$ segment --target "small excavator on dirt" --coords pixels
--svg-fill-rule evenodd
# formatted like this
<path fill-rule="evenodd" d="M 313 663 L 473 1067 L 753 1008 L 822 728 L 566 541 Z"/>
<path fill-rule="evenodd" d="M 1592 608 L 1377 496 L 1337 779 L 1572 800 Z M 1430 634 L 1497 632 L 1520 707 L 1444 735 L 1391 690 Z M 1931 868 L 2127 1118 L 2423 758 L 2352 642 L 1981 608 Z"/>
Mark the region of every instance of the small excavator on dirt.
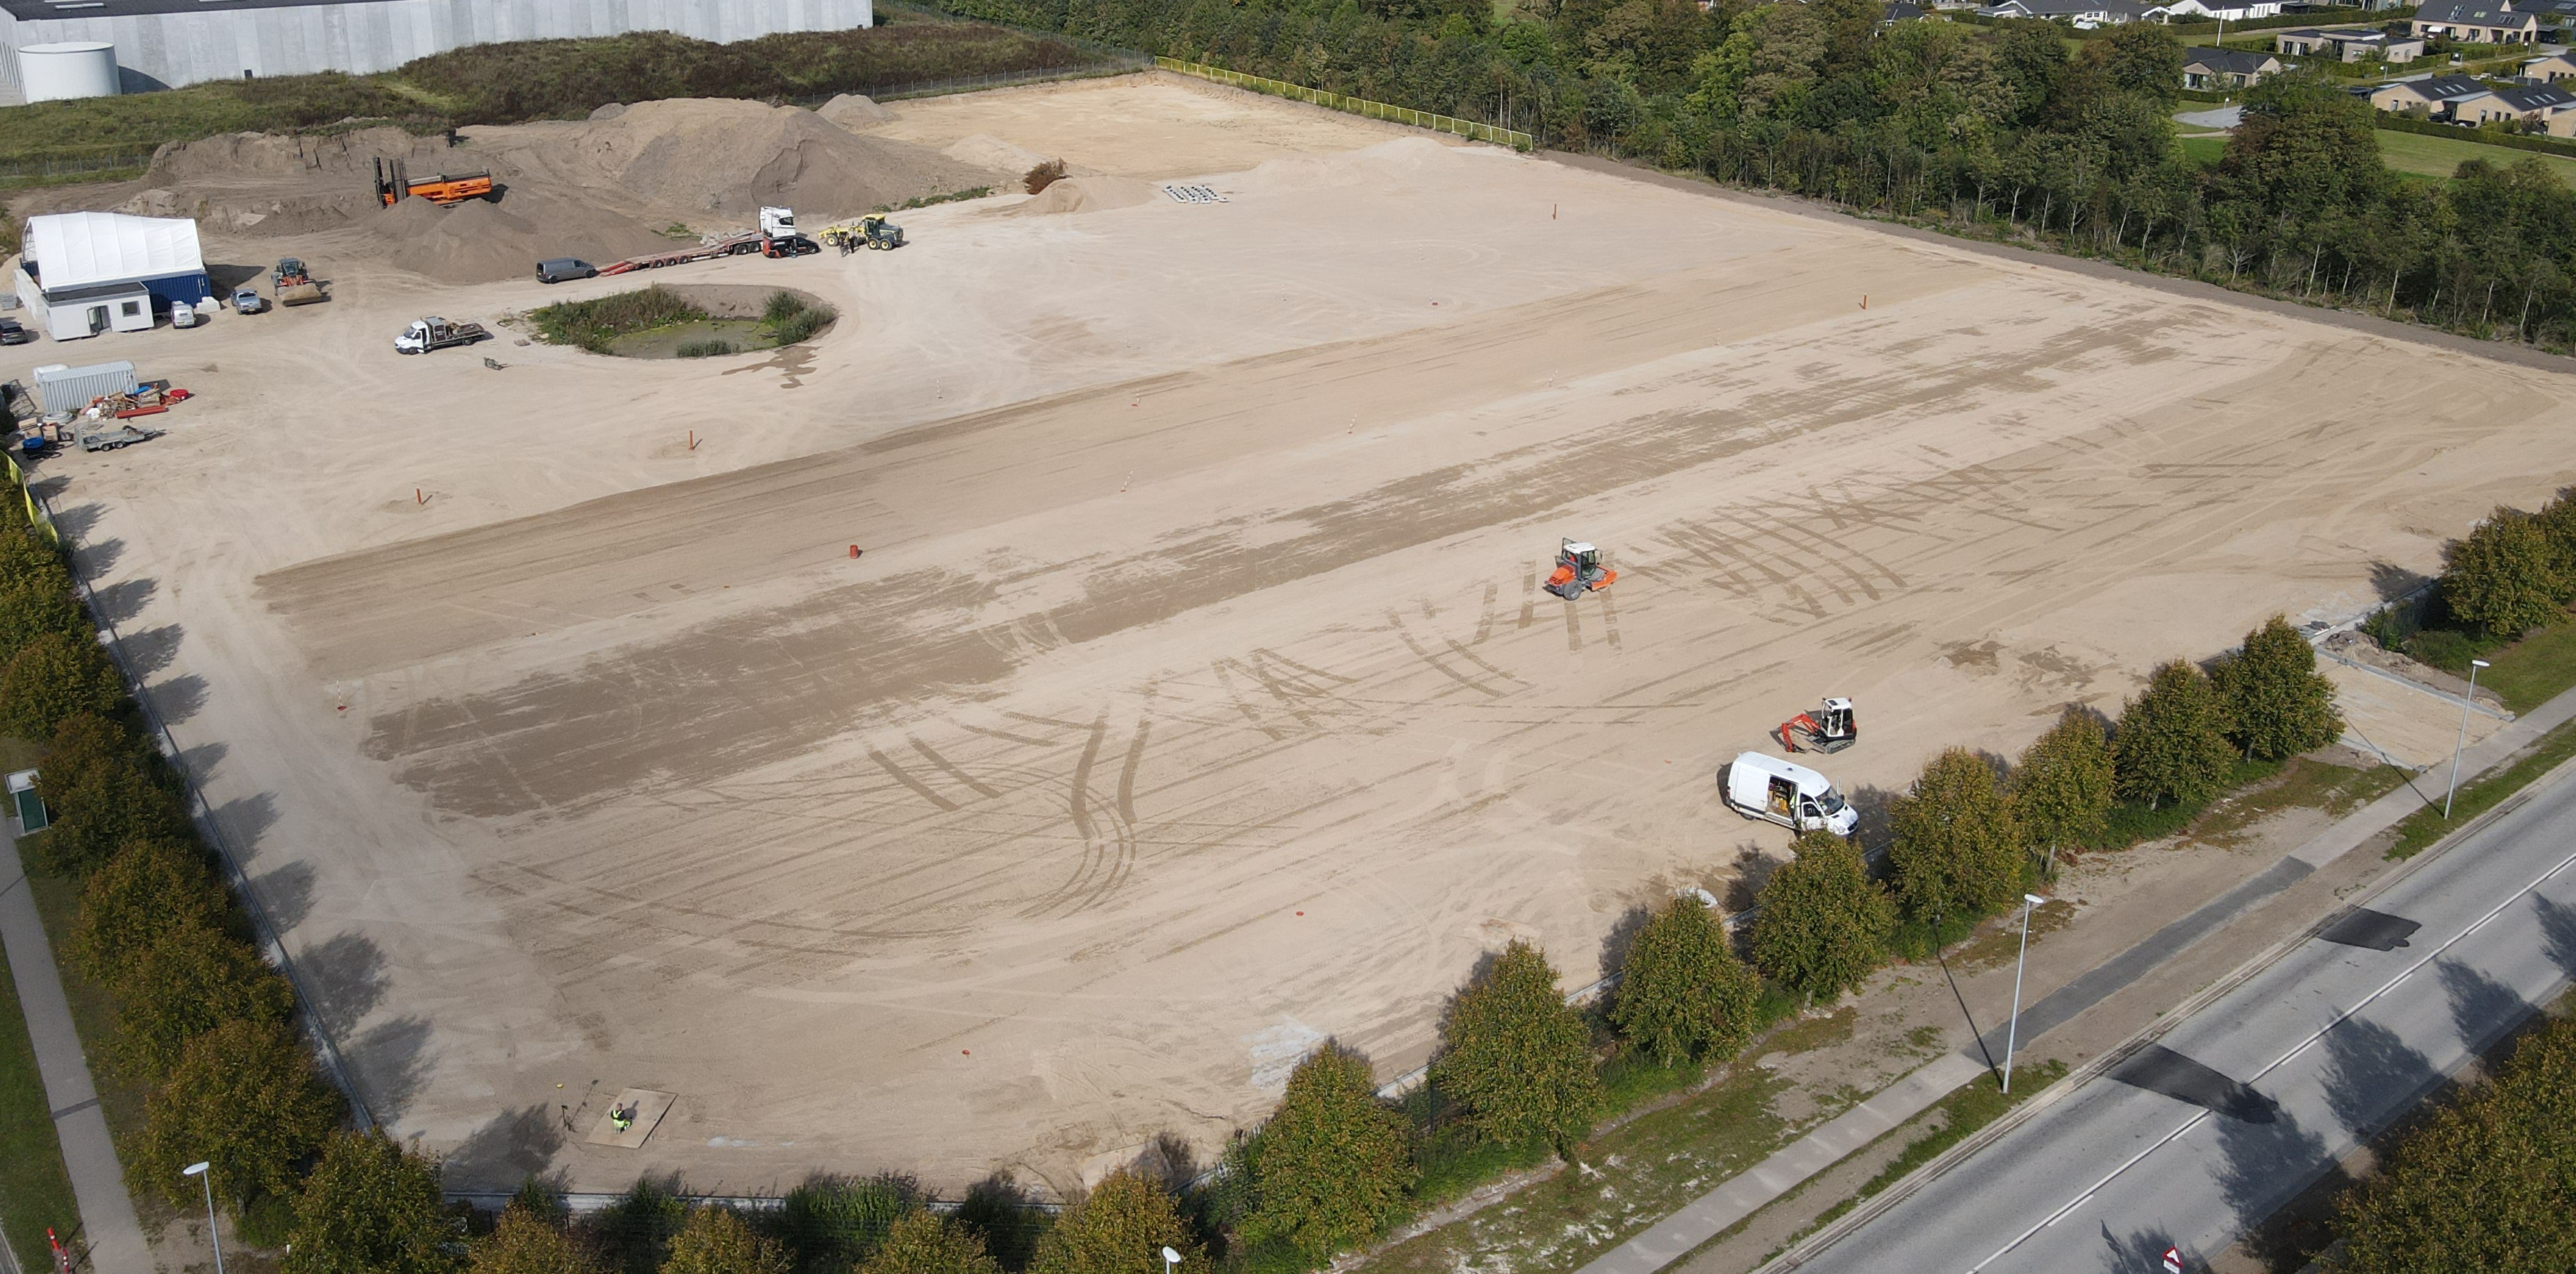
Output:
<path fill-rule="evenodd" d="M 1590 543 L 1562 539 L 1556 568 L 1544 585 L 1548 592 L 1568 601 L 1575 600 L 1586 593 L 1607 588 L 1617 579 L 1617 572 L 1602 565 L 1600 550 Z"/>
<path fill-rule="evenodd" d="M 1801 713 L 1774 729 L 1771 736 L 1791 752 L 1835 753 L 1852 746 L 1857 740 L 1856 717 L 1852 699 L 1829 696 L 1814 713 Z"/>

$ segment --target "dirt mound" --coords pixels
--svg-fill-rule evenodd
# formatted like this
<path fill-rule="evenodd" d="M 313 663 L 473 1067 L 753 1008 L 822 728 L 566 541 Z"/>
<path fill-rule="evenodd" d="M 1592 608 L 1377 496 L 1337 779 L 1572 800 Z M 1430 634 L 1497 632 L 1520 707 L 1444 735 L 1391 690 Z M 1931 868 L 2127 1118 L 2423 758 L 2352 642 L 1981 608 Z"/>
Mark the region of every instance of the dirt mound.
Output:
<path fill-rule="evenodd" d="M 1041 215 L 1092 212 L 1138 205 L 1155 198 L 1159 191 L 1154 184 L 1134 178 L 1102 175 L 1060 178 L 1042 192 L 1010 210 L 1020 215 Z"/>
<path fill-rule="evenodd" d="M 864 95 L 854 94 L 841 94 L 817 109 L 816 114 L 828 122 L 852 131 L 858 131 L 872 125 L 897 118 L 897 113 Z"/>
<path fill-rule="evenodd" d="M 786 205 L 813 225 L 916 198 L 994 184 L 993 173 L 909 143 L 854 134 L 808 110 L 746 101 L 683 99 L 632 104 L 578 121 L 470 129 L 453 148 L 444 137 L 416 138 L 394 128 L 369 129 L 329 138 L 234 134 L 162 148 L 143 179 L 104 194 L 96 187 L 34 193 L 13 211 L 29 213 L 107 206 L 143 215 L 194 217 L 209 235 L 265 240 L 328 235 L 327 245 L 262 244 L 255 256 L 299 251 L 379 258 L 446 282 L 482 282 L 521 275 L 541 258 L 570 255 L 603 263 L 675 245 L 657 231 L 677 223 L 701 233 L 751 227 L 761 205 Z M 373 194 L 374 160 L 401 158 L 413 178 L 488 170 L 500 197 L 445 209 L 409 198 L 384 209 Z"/>

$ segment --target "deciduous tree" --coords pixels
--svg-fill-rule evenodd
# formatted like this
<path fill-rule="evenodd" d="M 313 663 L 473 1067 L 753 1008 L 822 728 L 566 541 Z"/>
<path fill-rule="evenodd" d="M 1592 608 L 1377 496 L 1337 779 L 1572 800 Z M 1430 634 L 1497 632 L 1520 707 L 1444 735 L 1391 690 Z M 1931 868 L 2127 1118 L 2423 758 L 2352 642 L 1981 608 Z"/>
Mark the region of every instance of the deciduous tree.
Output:
<path fill-rule="evenodd" d="M 31 638 L 0 669 L 0 731 L 28 741 L 49 739 L 59 721 L 82 711 L 112 716 L 124 704 L 124 683 L 97 642 L 87 635 L 45 631 Z"/>
<path fill-rule="evenodd" d="M 197 1200 L 197 1184 L 182 1177 L 179 1169 L 201 1160 L 211 1163 L 215 1191 L 237 1206 L 261 1194 L 293 1197 L 299 1168 L 336 1129 L 344 1109 L 338 1095 L 320 1081 L 305 1043 L 288 1025 L 271 1019 L 224 1022 L 188 1040 L 164 1082 L 146 1097 L 146 1123 L 135 1142 L 128 1170 L 136 1183 L 180 1206 Z"/>
<path fill-rule="evenodd" d="M 1895 919 L 1893 903 L 1868 875 L 1855 846 L 1826 832 L 1809 832 L 1797 840 L 1794 859 L 1774 872 L 1759 894 L 1751 944 L 1754 965 L 1787 990 L 1807 1000 L 1835 997 L 1867 976 L 1883 960 Z"/>
<path fill-rule="evenodd" d="M 896 1220 L 875 1252 L 858 1267 L 859 1274 L 1001 1274 L 1001 1266 L 987 1252 L 980 1236 L 968 1227 L 954 1223 L 926 1209 L 918 1208 Z"/>
<path fill-rule="evenodd" d="M 194 834 L 176 797 L 138 766 L 108 763 L 73 772 L 68 782 L 56 782 L 48 771 L 40 771 L 37 788 L 54 820 L 47 832 L 23 842 L 30 866 L 54 876 L 80 878 L 110 859 L 123 846 L 141 840 L 182 841 Z"/>
<path fill-rule="evenodd" d="M 282 1274 L 453 1274 L 465 1264 L 466 1245 L 461 1220 L 447 1208 L 441 1193 L 441 1171 L 436 1161 L 410 1153 L 379 1132 L 345 1131 L 332 1135 L 297 1199 L 293 1237 L 280 1265 Z"/>
<path fill-rule="evenodd" d="M 2496 637 L 2515 638 L 2563 613 L 2560 601 L 2563 584 L 2553 570 L 2552 549 L 2540 524 L 2528 514 L 2499 506 L 2485 523 L 2445 547 L 2445 572 L 2441 580 L 2442 598 L 2455 617 Z M 6 694 L 7 682 L 0 679 L 0 694 Z"/>
<path fill-rule="evenodd" d="M 121 1049 L 118 1059 L 136 1073 L 153 1078 L 166 1074 L 190 1039 L 228 1021 L 284 1023 L 292 1009 L 292 995 L 284 980 L 247 944 L 227 932 L 205 926 L 191 926 L 173 930 L 120 966 L 108 985 L 116 997 Z"/>
<path fill-rule="evenodd" d="M 1470 1120 L 1486 1138 L 1509 1146 L 1544 1140 L 1564 1153 L 1589 1133 L 1602 1095 L 1591 1052 L 1589 1027 L 1557 990 L 1557 974 L 1539 948 L 1515 939 L 1481 976 L 1460 992 L 1450 1008 L 1440 1051 L 1432 1063 L 1431 1080 L 1441 1091 L 1467 1108 Z"/>
<path fill-rule="evenodd" d="M 2006 793 L 2026 841 L 2044 869 L 2061 849 L 2093 843 L 2103 835 L 2114 796 L 2114 768 L 2109 740 L 2094 712 L 2070 705 L 2055 725 L 2025 749 L 2007 780 Z"/>
<path fill-rule="evenodd" d="M 669 1254 L 662 1267 L 662 1274 L 789 1274 L 792 1264 L 784 1247 L 774 1240 L 755 1231 L 745 1219 L 730 1209 L 703 1205 L 692 1210 L 680 1231 L 671 1240 Z"/>
<path fill-rule="evenodd" d="M 1897 903 L 1915 920 L 1969 919 L 1997 909 L 2019 892 L 2023 839 L 1992 767 L 1967 749 L 1953 747 L 1936 756 L 1890 809 L 1891 839 L 1888 855 Z"/>
<path fill-rule="evenodd" d="M 1749 1040 L 1760 989 L 1759 978 L 1736 957 L 1723 920 L 1693 896 L 1674 897 L 1638 932 L 1623 961 L 1610 1019 L 1631 1045 L 1669 1066 L 1695 1058 L 1731 1055 Z"/>
<path fill-rule="evenodd" d="M 1253 1207 L 1240 1228 L 1247 1243 L 1282 1242 L 1319 1264 L 1340 1250 L 1369 1240 L 1399 1211 L 1416 1176 L 1406 1121 L 1377 1097 L 1373 1073 L 1366 1059 L 1329 1041 L 1292 1071 L 1280 1107 L 1252 1138 L 1245 1158 L 1252 1177 Z"/>
<path fill-rule="evenodd" d="M 2261 627 L 2248 633 L 2241 651 L 2219 662 L 2212 676 L 2226 703 L 2235 741 L 2251 759 L 2279 760 L 2332 743 L 2342 735 L 2343 722 L 2333 702 L 2333 683 L 2315 671 L 2315 651 L 2283 615 L 2274 615 Z"/>
<path fill-rule="evenodd" d="M 470 1254 L 470 1274 L 599 1274 L 601 1264 L 566 1231 L 560 1219 L 514 1201 L 502 1213 L 492 1233 L 472 1242 Z"/>
<path fill-rule="evenodd" d="M 1032 1274 L 1163 1274 L 1162 1248 L 1169 1246 L 1182 1255 L 1181 1274 L 1206 1274 L 1208 1267 L 1203 1250 L 1190 1234 L 1168 1189 L 1131 1169 L 1111 1173 L 1059 1216 L 1058 1222 L 1040 1238 L 1031 1268 Z"/>
<path fill-rule="evenodd" d="M 2114 740 L 2115 771 L 2119 795 L 2157 808 L 2166 802 L 2199 803 L 2217 795 L 2238 754 L 2228 739 L 2226 707 L 2207 677 L 2189 662 L 2176 660 L 2156 668 L 2142 694 L 2125 704 Z"/>
<path fill-rule="evenodd" d="M 115 982 L 120 968 L 171 932 L 191 928 L 226 930 L 233 924 L 229 900 L 193 849 L 170 841 L 153 839 L 130 842 L 88 877 L 67 944 L 73 963 L 83 974 L 102 983 Z"/>

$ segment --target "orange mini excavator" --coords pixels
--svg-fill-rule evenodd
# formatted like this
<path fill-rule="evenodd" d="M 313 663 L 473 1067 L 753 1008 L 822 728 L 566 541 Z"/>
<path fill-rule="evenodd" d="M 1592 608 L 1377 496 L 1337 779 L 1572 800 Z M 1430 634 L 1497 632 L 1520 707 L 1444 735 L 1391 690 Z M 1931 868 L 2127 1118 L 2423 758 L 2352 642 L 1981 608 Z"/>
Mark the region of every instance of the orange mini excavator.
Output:
<path fill-rule="evenodd" d="M 1546 591 L 1566 600 L 1575 600 L 1587 592 L 1605 589 L 1618 579 L 1617 572 L 1602 566 L 1600 550 L 1590 543 L 1569 540 L 1562 540 L 1556 568 L 1545 584 Z"/>
<path fill-rule="evenodd" d="M 1773 735 L 1788 751 L 1834 753 L 1849 747 L 1857 740 L 1856 716 L 1852 701 L 1847 698 L 1830 697 L 1823 700 L 1817 712 L 1800 714 L 1773 730 Z"/>

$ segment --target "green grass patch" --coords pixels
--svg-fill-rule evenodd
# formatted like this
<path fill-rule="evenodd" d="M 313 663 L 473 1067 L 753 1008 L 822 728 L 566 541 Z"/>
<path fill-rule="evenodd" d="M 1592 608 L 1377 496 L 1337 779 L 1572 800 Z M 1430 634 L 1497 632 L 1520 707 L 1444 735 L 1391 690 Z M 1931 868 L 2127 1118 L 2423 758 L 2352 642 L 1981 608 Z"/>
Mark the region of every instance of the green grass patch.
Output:
<path fill-rule="evenodd" d="M 2519 714 L 2529 712 L 2576 685 L 2576 618 L 2568 618 L 2543 628 L 2487 656 L 2493 667 L 2479 672 L 2479 685 L 2494 690 L 2509 709 Z"/>
<path fill-rule="evenodd" d="M 612 344 L 620 337 L 683 324 L 708 321 L 711 317 L 704 309 L 659 286 L 587 300 L 562 302 L 529 312 L 538 338 L 554 344 L 572 345 L 599 354 L 613 354 Z"/>
<path fill-rule="evenodd" d="M 704 340 L 680 343 L 676 348 L 675 357 L 687 359 L 729 355 L 737 352 L 735 346 L 725 340 Z"/>
<path fill-rule="evenodd" d="M 2197 167 L 2214 167 L 2223 156 L 2228 138 L 2224 135 L 2206 135 L 2202 136 L 2185 136 L 2177 139 L 2177 144 L 2185 159 Z"/>
<path fill-rule="evenodd" d="M 2315 808 L 2336 819 L 2405 783 L 2407 775 L 2396 767 L 2381 765 L 2365 769 L 2332 765 L 2305 757 L 2295 757 L 2282 764 L 2271 781 L 2260 783 L 2214 802 L 2189 830 L 2194 839 L 2226 848 L 2243 844 L 2248 828 L 2262 820 L 2292 808 Z"/>
<path fill-rule="evenodd" d="M 46 1237 L 48 1227 L 65 1236 L 76 1232 L 79 1224 L 77 1209 L 14 983 L 5 956 L 0 956 L 0 1222 L 5 1222 L 5 1234 L 22 1270 L 48 1270 L 53 1264 Z"/>
<path fill-rule="evenodd" d="M 2576 158 L 2538 153 L 2474 142 L 2379 129 L 2374 131 L 2385 163 L 2393 170 L 2446 180 L 2452 178 L 2461 164 L 2472 159 L 2483 159 L 2501 169 L 2524 159 L 2537 159 L 2565 184 L 2576 187 Z"/>
<path fill-rule="evenodd" d="M 1936 1121 L 1928 1132 L 1907 1144 L 1900 1153 L 1851 1196 L 1828 1209 L 1809 1227 L 1809 1231 L 1825 1226 L 1865 1200 L 1881 1192 L 2001 1116 L 2012 1107 L 2063 1078 L 2068 1068 L 2062 1060 L 2013 1067 L 2014 1092 L 2003 1093 L 1993 1073 L 1982 1074 L 1942 1099 L 1929 1114 Z"/>
<path fill-rule="evenodd" d="M 2429 805 L 2409 815 L 2397 825 L 2398 837 L 2385 856 L 2393 861 L 2409 858 L 2489 810 L 2518 790 L 2576 754 L 2576 721 L 2551 730 L 2521 759 L 2495 775 L 2461 786 L 2453 799 L 2450 818 L 2444 818 L 2440 805 Z"/>

